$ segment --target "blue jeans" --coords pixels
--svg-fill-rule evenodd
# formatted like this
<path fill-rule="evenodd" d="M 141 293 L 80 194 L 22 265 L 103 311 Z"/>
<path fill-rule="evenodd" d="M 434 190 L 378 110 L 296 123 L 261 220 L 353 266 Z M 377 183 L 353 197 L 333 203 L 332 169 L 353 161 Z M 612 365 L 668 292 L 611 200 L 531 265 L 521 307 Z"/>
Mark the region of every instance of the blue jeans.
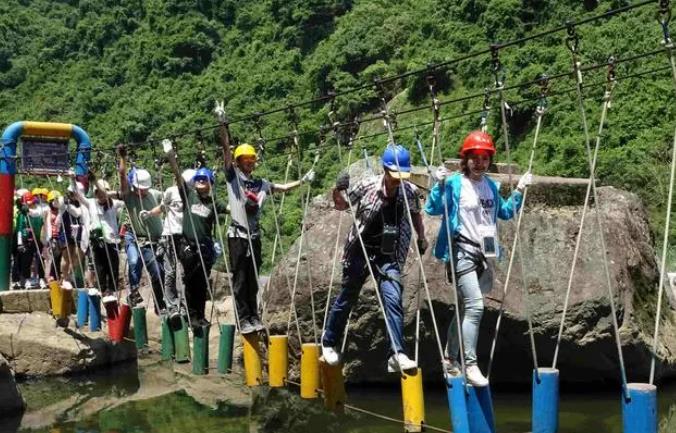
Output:
<path fill-rule="evenodd" d="M 369 274 L 365 259 L 360 251 L 353 254 L 345 263 L 343 267 L 342 288 L 331 309 L 322 341 L 322 345 L 333 347 L 340 345 L 350 311 L 357 300 L 362 287 Z M 403 310 L 401 298 L 402 289 L 399 265 L 394 256 L 387 256 L 378 253 L 370 257 L 370 262 L 377 280 L 380 294 L 384 305 L 386 318 L 391 334 L 391 349 L 396 352 L 404 352 L 403 332 Z"/>
<path fill-rule="evenodd" d="M 143 264 L 145 263 L 146 269 L 150 276 L 152 289 L 157 303 L 160 309 L 164 309 L 165 304 L 163 298 L 162 283 L 164 276 L 162 257 L 156 257 L 154 250 L 158 248 L 158 243 L 153 246 L 147 245 L 140 247 L 140 254 L 139 247 L 134 238 L 133 233 L 129 230 L 125 235 L 125 249 L 127 257 L 129 282 L 131 291 L 138 290 L 142 276 Z"/>
<path fill-rule="evenodd" d="M 478 344 L 479 328 L 484 309 L 484 304 L 480 281 L 476 269 L 457 278 L 458 294 L 465 361 L 466 365 L 477 365 L 476 349 Z M 446 356 L 452 359 L 459 360 L 459 337 L 456 317 L 454 308 L 451 313 L 451 320 L 449 324 L 446 348 Z M 461 251 L 454 251 L 456 274 L 472 267 L 474 263 L 465 257 L 465 253 Z"/>

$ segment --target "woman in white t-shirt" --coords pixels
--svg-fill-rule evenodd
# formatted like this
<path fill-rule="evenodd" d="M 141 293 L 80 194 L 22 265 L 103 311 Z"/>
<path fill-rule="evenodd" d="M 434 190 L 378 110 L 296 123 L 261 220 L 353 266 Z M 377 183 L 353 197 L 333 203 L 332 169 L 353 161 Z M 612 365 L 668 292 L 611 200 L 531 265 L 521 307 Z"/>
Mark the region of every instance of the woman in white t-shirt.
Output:
<path fill-rule="evenodd" d="M 499 185 L 486 174 L 495 153 L 492 136 L 482 131 L 472 131 L 465 139 L 460 153 L 461 161 L 461 172 L 448 174 L 443 167 L 436 173 L 439 180 L 429 194 L 425 210 L 430 215 L 443 215 L 434 252 L 436 257 L 446 262 L 448 276 L 450 281 L 450 260 L 452 256 L 455 272 L 462 326 L 467 382 L 475 386 L 486 386 L 488 382 L 477 365 L 476 349 L 478 341 L 480 323 L 484 308 L 483 295 L 492 289 L 492 259 L 499 255 L 497 219 L 511 219 L 521 206 L 523 189 L 533 181 L 530 173 L 524 174 L 519 181 L 517 188 L 506 201 L 499 195 Z M 461 373 L 459 366 L 459 341 L 456 320 L 452 317 L 448 333 L 445 366 L 448 373 L 454 376 Z M 449 254 L 448 237 L 446 224 L 449 220 L 454 254 Z"/>

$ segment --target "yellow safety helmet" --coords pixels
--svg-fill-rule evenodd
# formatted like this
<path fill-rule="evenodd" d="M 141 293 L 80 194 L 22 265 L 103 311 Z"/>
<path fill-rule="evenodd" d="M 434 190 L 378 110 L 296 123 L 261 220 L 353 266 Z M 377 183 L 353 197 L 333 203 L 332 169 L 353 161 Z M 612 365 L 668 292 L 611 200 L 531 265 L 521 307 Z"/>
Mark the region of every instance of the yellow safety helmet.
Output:
<path fill-rule="evenodd" d="M 256 151 L 254 147 L 252 145 L 244 143 L 236 147 L 234 154 L 235 161 L 236 160 L 242 156 L 251 156 L 255 158 L 257 157 Z"/>
<path fill-rule="evenodd" d="M 50 202 L 62 196 L 62 195 L 59 191 L 55 190 L 53 190 L 49 192 L 47 196 L 47 201 Z"/>
<path fill-rule="evenodd" d="M 50 191 L 45 188 L 32 188 L 34 189 L 30 192 L 34 195 L 32 196 L 42 196 L 47 197 Z"/>

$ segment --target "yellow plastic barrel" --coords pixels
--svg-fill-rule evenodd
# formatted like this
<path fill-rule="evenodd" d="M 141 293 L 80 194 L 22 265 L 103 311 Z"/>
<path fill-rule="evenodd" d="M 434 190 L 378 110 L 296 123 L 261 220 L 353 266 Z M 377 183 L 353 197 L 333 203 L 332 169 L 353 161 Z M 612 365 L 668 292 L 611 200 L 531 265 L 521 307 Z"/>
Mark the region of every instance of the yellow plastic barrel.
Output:
<path fill-rule="evenodd" d="M 51 301 L 52 314 L 55 318 L 60 319 L 64 318 L 68 315 L 69 311 L 69 306 L 67 303 L 67 298 L 63 296 L 63 292 L 58 282 L 56 281 L 52 281 L 48 284 L 50 292 L 50 303 Z"/>
<path fill-rule="evenodd" d="M 288 336 L 284 335 L 272 335 L 269 337 L 268 364 L 268 378 L 270 387 L 285 387 L 288 371 Z"/>
<path fill-rule="evenodd" d="M 402 396 L 403 412 L 405 424 L 404 428 L 406 432 L 419 432 L 423 431 L 424 419 L 424 401 L 423 392 L 422 373 L 420 368 L 407 372 L 402 372 L 401 376 Z"/>
<path fill-rule="evenodd" d="M 258 350 L 259 346 L 259 336 L 255 333 L 242 335 L 243 347 L 243 354 L 246 385 L 251 387 L 254 386 L 258 386 L 263 384 L 262 373 L 262 369 L 260 355 Z"/>
<path fill-rule="evenodd" d="M 319 345 L 312 343 L 302 344 L 301 363 L 301 381 L 300 392 L 301 398 L 308 399 L 313 399 L 318 398 L 318 390 L 320 386 L 319 355 Z"/>
<path fill-rule="evenodd" d="M 343 413 L 346 400 L 346 395 L 344 383 L 343 368 L 343 364 L 341 363 L 335 366 L 331 366 L 321 361 L 321 377 L 324 395 L 324 403 L 327 410 L 330 410 L 336 413 Z"/>

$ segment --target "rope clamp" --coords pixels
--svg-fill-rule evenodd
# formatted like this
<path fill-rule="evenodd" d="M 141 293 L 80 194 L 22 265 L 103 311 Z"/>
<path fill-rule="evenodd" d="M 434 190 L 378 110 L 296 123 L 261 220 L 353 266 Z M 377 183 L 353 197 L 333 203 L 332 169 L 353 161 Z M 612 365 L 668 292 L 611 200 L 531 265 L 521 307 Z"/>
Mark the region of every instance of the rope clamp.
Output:
<path fill-rule="evenodd" d="M 566 24 L 567 37 L 566 38 L 566 44 L 569 50 L 576 56 L 579 52 L 579 46 L 580 38 L 575 27 L 575 23 L 571 21 L 567 21 Z"/>
<path fill-rule="evenodd" d="M 499 51 L 501 46 L 498 44 L 491 44 L 490 46 L 492 67 L 495 80 L 495 85 L 496 89 L 502 89 L 504 85 L 504 71 L 499 56 Z"/>

